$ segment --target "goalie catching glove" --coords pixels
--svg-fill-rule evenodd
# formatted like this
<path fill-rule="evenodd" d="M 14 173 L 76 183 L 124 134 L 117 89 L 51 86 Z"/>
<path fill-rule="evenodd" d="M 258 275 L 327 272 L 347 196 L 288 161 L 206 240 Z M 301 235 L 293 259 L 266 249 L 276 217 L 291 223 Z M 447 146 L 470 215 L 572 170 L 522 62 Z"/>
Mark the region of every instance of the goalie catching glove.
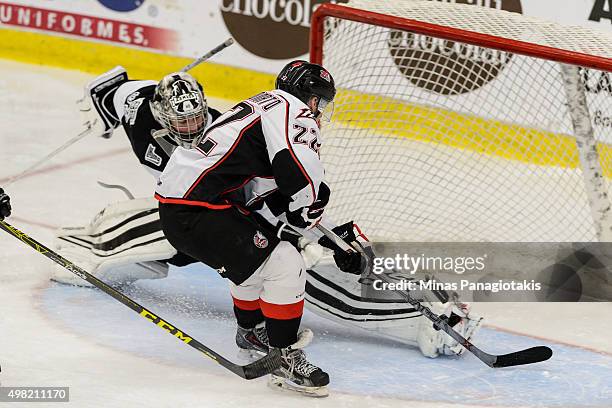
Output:
<path fill-rule="evenodd" d="M 359 275 L 363 272 L 363 258 L 360 252 L 348 253 L 340 249 L 327 237 L 324 236 L 318 240 L 318 244 L 334 251 L 334 260 L 339 269 L 344 272 Z M 335 233 L 346 242 L 350 244 L 356 243 L 360 247 L 370 246 L 370 244 L 367 238 L 353 221 L 351 221 L 331 229 Z"/>

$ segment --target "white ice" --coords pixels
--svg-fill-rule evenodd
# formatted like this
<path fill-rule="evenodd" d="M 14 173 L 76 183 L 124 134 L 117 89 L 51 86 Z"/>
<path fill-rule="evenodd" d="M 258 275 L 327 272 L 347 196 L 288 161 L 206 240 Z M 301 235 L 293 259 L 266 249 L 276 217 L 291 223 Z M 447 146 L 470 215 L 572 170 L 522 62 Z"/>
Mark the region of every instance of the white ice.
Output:
<path fill-rule="evenodd" d="M 473 357 L 425 359 L 416 350 L 331 323 L 307 313 L 303 324 L 314 329 L 317 337 L 308 350 L 310 356 L 330 373 L 332 380 L 330 398 L 318 400 L 268 390 L 263 379 L 248 382 L 238 378 L 139 317 L 118 302 L 96 290 L 57 285 L 48 281 L 52 263 L 6 233 L 0 233 L 0 383 L 4 386 L 70 386 L 71 405 L 81 407 L 320 407 L 471 407 L 494 406 L 553 407 L 612 407 L 612 303 L 477 304 L 488 325 L 474 341 L 488 352 L 503 353 L 540 344 L 550 345 L 556 353 L 550 361 L 535 365 L 495 370 L 488 368 Z M 139 196 L 151 195 L 153 180 L 136 162 L 122 133 L 109 140 L 87 137 L 46 164 L 40 171 L 7 187 L 15 212 L 8 221 L 42 242 L 51 245 L 54 227 L 83 224 L 109 202 L 123 199 L 122 193 L 101 189 L 95 181 L 124 184 Z M 6 61 L 0 61 L 0 185 L 81 131 L 75 102 L 81 95 L 82 84 L 92 75 Z M 142 281 L 127 289 L 129 295 L 203 342 L 235 359 L 231 305 L 225 282 L 202 266 L 171 270 L 169 279 L 157 281 Z M 210 99 L 211 107 L 228 108 L 232 102 Z"/>

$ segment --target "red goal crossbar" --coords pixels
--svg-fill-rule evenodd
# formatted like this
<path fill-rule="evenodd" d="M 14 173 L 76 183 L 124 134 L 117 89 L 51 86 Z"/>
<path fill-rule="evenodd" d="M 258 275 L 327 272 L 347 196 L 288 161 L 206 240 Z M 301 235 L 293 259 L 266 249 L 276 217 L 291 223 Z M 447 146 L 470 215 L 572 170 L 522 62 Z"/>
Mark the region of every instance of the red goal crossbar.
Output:
<path fill-rule="evenodd" d="M 312 17 L 310 36 L 310 62 L 321 64 L 323 60 L 324 21 L 326 17 L 334 17 L 372 25 L 381 26 L 465 43 L 538 58 L 607 71 L 612 71 L 612 59 L 604 57 L 576 52 L 510 39 L 423 22 L 411 19 L 388 15 L 349 7 L 337 4 L 326 3 L 317 8 Z"/>

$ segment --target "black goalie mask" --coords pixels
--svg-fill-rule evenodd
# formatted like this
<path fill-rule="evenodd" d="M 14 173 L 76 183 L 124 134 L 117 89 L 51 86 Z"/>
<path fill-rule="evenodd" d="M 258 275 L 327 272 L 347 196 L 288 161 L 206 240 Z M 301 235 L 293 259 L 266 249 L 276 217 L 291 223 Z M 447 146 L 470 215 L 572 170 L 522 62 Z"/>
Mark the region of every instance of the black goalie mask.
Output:
<path fill-rule="evenodd" d="M 177 144 L 185 148 L 195 147 L 201 140 L 207 123 L 208 116 L 207 103 L 203 93 L 195 79 L 189 73 L 177 72 L 165 76 L 156 87 L 154 97 L 150 104 L 152 112 L 156 120 L 166 129 Z"/>

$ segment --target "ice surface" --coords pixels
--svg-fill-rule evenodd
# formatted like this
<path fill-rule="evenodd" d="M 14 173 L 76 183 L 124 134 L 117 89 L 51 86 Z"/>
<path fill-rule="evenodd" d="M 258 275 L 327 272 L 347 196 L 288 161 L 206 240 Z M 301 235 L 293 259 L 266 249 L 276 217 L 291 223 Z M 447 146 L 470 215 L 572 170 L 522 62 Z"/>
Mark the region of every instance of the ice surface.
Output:
<path fill-rule="evenodd" d="M 612 304 L 486 304 L 476 305 L 491 326 L 483 330 L 475 342 L 488 352 L 504 353 L 533 345 L 548 344 L 556 351 L 552 360 L 541 364 L 496 370 L 488 368 L 471 356 L 432 360 L 422 357 L 417 351 L 357 330 L 339 326 L 307 313 L 303 322 L 316 332 L 315 342 L 308 348 L 309 356 L 332 374 L 331 396 L 323 401 L 269 391 L 263 379 L 245 382 L 139 317 L 109 297 L 96 290 L 52 284 L 48 280 L 51 263 L 6 234 L 0 232 L 0 381 L 3 386 L 71 386 L 71 405 L 92 407 L 173 406 L 228 407 L 372 407 L 463 407 L 474 406 L 573 407 L 612 407 Z M 62 153 L 36 174 L 8 187 L 14 206 L 14 215 L 9 221 L 44 243 L 51 243 L 53 227 L 86 223 L 106 203 L 124 198 L 120 192 L 104 190 L 95 181 L 124 184 L 138 196 L 150 195 L 154 182 L 132 157 L 125 136 L 118 134 L 110 140 L 89 137 Z M 74 104 L 88 75 L 3 61 L 0 66 L 0 185 L 79 132 L 81 124 Z M 235 360 L 236 353 L 230 301 L 226 284 L 210 271 L 200 266 L 171 270 L 168 280 L 144 281 L 123 289 L 162 317 Z M 210 106 L 225 108 L 232 103 L 213 99 Z"/>
<path fill-rule="evenodd" d="M 316 340 L 308 349 L 308 356 L 327 370 L 332 378 L 332 391 L 375 397 L 389 397 L 408 400 L 442 401 L 451 402 L 461 400 L 468 403 L 507 406 L 521 405 L 526 398 L 533 407 L 574 406 L 609 406 L 612 395 L 612 357 L 579 348 L 548 342 L 555 350 L 555 358 L 546 363 L 509 369 L 492 370 L 470 355 L 432 360 L 421 356 L 417 350 L 375 337 L 359 330 L 351 330 L 307 313 L 302 325 L 312 328 L 317 335 Z M 56 284 L 43 291 L 41 310 L 67 330 L 94 339 L 105 346 L 147 358 L 154 358 L 179 367 L 193 367 L 208 371 L 221 371 L 202 360 L 188 347 L 182 346 L 177 340 L 159 333 L 159 329 L 141 322 L 139 317 L 99 291 Z M 194 266 L 173 270 L 166 280 L 141 281 L 124 289 L 126 294 L 185 331 L 236 361 L 238 350 L 232 341 L 235 331 L 230 297 L 226 282 L 208 267 Z M 475 341 L 488 351 L 500 354 L 540 344 L 540 340 L 485 328 Z M 146 339 L 146 347 L 140 342 L 133 339 Z"/>

